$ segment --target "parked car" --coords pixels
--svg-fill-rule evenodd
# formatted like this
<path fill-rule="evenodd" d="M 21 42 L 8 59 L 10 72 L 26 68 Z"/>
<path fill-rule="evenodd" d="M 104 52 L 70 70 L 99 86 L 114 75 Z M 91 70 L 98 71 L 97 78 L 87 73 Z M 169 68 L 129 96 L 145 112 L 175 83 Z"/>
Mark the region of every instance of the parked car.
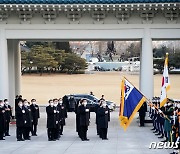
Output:
<path fill-rule="evenodd" d="M 92 95 L 86 94 L 74 94 L 70 95 L 67 95 L 68 99 L 69 98 L 72 96 L 74 97 L 75 101 L 79 101 L 81 99 L 86 99 L 87 101 L 87 105 L 90 109 L 90 111 L 94 112 L 95 107 L 98 105 L 98 100 L 100 100 L 96 97 Z M 110 101 L 106 101 L 107 105 L 110 110 L 110 111 L 114 111 L 116 107 L 116 104 L 114 102 Z"/>

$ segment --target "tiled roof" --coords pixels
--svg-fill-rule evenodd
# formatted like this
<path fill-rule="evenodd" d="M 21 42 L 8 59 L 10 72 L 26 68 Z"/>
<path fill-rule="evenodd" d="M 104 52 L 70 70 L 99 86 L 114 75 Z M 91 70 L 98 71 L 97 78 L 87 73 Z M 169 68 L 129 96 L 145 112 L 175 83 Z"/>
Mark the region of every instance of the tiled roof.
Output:
<path fill-rule="evenodd" d="M 180 2 L 180 0 L 0 0 L 0 4 L 115 4 L 132 3 L 171 3 Z"/>

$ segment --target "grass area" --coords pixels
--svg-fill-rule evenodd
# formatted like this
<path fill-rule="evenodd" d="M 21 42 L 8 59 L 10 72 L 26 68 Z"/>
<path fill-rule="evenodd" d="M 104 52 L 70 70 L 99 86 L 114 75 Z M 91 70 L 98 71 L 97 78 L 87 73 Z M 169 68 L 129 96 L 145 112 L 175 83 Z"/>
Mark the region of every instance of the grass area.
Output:
<path fill-rule="evenodd" d="M 109 100 L 113 101 L 119 104 L 120 98 L 120 85 L 122 77 L 124 76 L 132 82 L 135 86 L 139 87 L 139 75 L 132 75 L 125 73 L 125 74 L 121 72 L 99 72 L 95 74 L 75 74 L 71 75 L 63 74 L 55 74 L 39 76 L 40 75 L 23 75 L 22 78 L 22 95 L 29 100 L 33 98 L 36 98 L 38 103 L 41 104 L 47 104 L 48 100 L 51 98 L 59 98 L 65 95 L 66 94 L 89 93 L 91 90 L 98 97 L 100 98 L 102 94 L 104 94 L 106 99 Z M 168 97 L 173 98 L 180 99 L 180 75 L 170 75 L 171 88 L 169 92 L 168 93 Z M 154 75 L 154 95 L 156 96 L 160 96 L 161 82 L 162 75 Z"/>

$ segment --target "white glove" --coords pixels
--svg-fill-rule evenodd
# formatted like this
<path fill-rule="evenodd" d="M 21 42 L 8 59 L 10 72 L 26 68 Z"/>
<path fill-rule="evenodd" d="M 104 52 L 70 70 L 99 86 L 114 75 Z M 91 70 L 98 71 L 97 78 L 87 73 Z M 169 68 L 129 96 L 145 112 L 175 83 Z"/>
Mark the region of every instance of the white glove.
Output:
<path fill-rule="evenodd" d="M 27 123 L 26 119 L 25 121 L 25 125 Z"/>
<path fill-rule="evenodd" d="M 56 121 L 56 124 L 58 124 L 58 121 Z"/>
<path fill-rule="evenodd" d="M 155 107 L 152 107 L 153 110 L 155 110 Z"/>
<path fill-rule="evenodd" d="M 162 112 L 159 108 L 158 112 L 159 110 L 159 113 L 163 113 Z"/>
<path fill-rule="evenodd" d="M 25 110 L 22 110 L 22 113 L 25 113 Z"/>
<path fill-rule="evenodd" d="M 54 110 L 54 113 L 56 113 L 56 110 Z"/>
<path fill-rule="evenodd" d="M 87 112 L 89 112 L 89 109 L 84 110 Z"/>
<path fill-rule="evenodd" d="M 105 111 L 105 114 L 108 114 L 108 111 Z"/>

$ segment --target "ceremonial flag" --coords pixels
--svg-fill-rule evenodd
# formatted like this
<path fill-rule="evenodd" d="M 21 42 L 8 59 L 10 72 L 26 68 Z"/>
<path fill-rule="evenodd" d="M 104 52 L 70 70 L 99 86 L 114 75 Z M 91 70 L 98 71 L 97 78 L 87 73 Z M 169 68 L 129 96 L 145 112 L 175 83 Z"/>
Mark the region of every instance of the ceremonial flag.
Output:
<path fill-rule="evenodd" d="M 126 130 L 128 126 L 129 126 L 138 110 L 140 109 L 142 105 L 146 100 L 146 99 L 143 94 L 142 95 L 140 91 L 138 91 L 125 77 L 122 81 L 121 86 L 121 99 L 120 110 L 119 117 L 121 126 Z"/>
<path fill-rule="evenodd" d="M 166 53 L 166 57 L 165 60 L 163 73 L 162 82 L 161 92 L 160 99 L 160 107 L 164 106 L 164 105 L 167 101 L 167 92 L 170 88 L 170 83 L 168 71 L 168 53 Z"/>

